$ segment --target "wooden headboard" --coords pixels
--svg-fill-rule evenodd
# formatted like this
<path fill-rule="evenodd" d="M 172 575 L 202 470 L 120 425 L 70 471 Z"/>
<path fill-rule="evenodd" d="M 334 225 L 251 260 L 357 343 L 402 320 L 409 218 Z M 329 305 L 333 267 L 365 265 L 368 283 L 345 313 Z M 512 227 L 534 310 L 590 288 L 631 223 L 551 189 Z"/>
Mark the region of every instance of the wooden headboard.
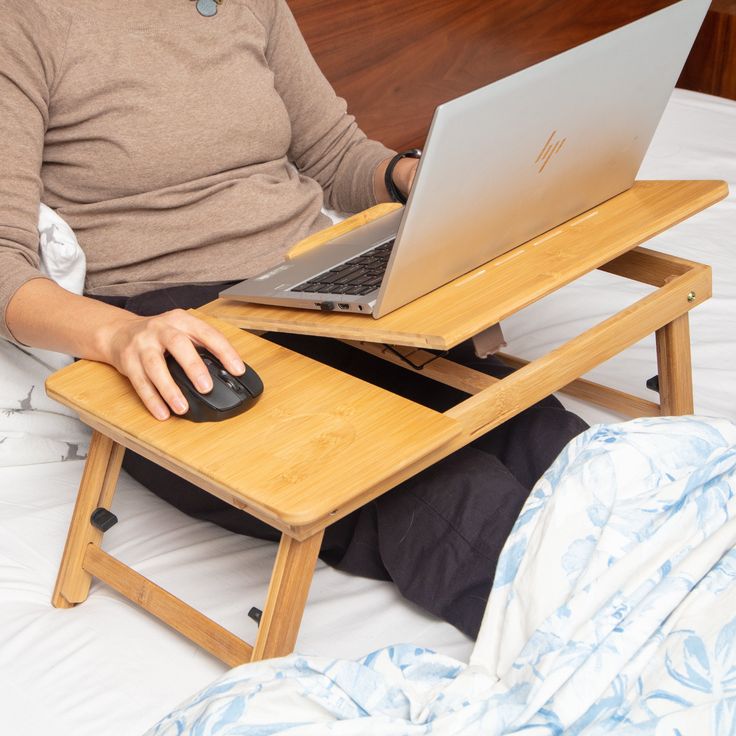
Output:
<path fill-rule="evenodd" d="M 436 105 L 547 58 L 670 4 L 670 0 L 453 0 L 287 0 L 318 63 L 368 135 L 398 150 L 423 144 Z"/>
<path fill-rule="evenodd" d="M 451 0 L 287 0 L 320 67 L 368 135 L 397 150 L 423 144 L 436 105 L 561 52 L 671 4 L 670 0 Z"/>

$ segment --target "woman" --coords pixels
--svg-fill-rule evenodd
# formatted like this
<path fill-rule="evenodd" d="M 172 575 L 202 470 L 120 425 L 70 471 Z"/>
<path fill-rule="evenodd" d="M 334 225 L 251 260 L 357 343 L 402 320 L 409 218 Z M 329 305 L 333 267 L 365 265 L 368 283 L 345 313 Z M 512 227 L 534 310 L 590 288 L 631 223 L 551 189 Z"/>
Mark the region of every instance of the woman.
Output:
<path fill-rule="evenodd" d="M 163 353 L 170 352 L 202 392 L 210 388 L 209 377 L 193 345 L 208 347 L 233 374 L 243 373 L 243 362 L 222 334 L 178 307 L 198 306 L 216 297 L 224 282 L 246 278 L 279 262 L 292 243 L 329 224 L 321 205 L 351 213 L 389 199 L 383 174 L 393 152 L 363 134 L 317 68 L 284 0 L 167 0 L 160 2 L 97 0 L 0 0 L 4 20 L 0 32 L 0 159 L 4 173 L 0 180 L 0 335 L 6 339 L 109 363 L 128 377 L 147 408 L 160 420 L 187 411 L 185 400 L 166 369 Z M 551 398 L 333 526 L 325 536 L 322 557 L 345 570 L 395 581 L 406 596 L 450 621 L 472 636 L 477 632 L 498 553 L 531 486 L 566 442 L 585 425 Z M 335 344 L 315 339 L 273 335 L 273 339 L 441 410 L 461 399 L 460 393 Z M 36 219 L 41 199 L 70 222 L 87 256 L 86 296 L 72 296 L 38 272 Z M 272 530 L 128 452 L 125 468 L 157 493 L 189 513 L 244 533 L 270 537 Z M 508 369 L 477 357 L 463 344 L 451 356 L 480 370 L 501 375 Z M 394 183 L 405 195 L 411 186 L 416 160 L 402 159 L 394 171 Z"/>

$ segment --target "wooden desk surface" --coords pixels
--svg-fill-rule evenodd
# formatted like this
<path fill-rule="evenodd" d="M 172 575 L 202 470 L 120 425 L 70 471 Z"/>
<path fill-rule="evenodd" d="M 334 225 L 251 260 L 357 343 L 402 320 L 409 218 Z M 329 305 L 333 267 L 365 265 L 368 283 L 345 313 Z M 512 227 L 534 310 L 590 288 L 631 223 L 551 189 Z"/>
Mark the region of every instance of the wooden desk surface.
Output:
<path fill-rule="evenodd" d="M 231 326 L 209 320 L 226 334 L 238 351 L 263 379 L 265 390 L 256 405 L 238 417 L 215 423 L 196 424 L 177 417 L 161 422 L 151 416 L 134 393 L 127 379 L 105 364 L 82 360 L 50 376 L 45 386 L 52 398 L 75 409 L 86 423 L 106 435 L 293 536 L 301 538 L 362 505 L 403 479 L 402 475 L 408 468 L 425 467 L 438 458 L 433 453 L 460 434 L 459 422 Z"/>
<path fill-rule="evenodd" d="M 243 328 L 328 336 L 342 339 L 447 350 L 570 282 L 608 262 L 675 224 L 727 196 L 728 186 L 722 181 L 639 181 L 627 191 L 378 320 L 363 315 L 263 306 L 220 298 L 203 308 L 206 313 Z"/>

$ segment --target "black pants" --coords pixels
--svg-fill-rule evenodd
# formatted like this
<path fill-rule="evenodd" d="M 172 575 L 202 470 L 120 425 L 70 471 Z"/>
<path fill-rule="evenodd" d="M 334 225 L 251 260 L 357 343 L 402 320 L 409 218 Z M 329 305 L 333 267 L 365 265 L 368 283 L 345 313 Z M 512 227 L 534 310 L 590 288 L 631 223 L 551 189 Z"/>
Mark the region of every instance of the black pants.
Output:
<path fill-rule="evenodd" d="M 405 597 L 456 626 L 471 637 L 477 635 L 500 551 L 532 487 L 569 440 L 588 427 L 579 417 L 565 410 L 553 396 L 547 398 L 326 529 L 320 557 L 336 568 L 367 577 L 393 581 Z M 434 409 L 443 412 L 468 396 L 464 393 L 330 339 L 271 333 L 263 337 Z M 231 506 L 129 450 L 123 464 L 129 474 L 166 501 L 193 517 L 204 519 L 238 533 L 276 541 L 281 533 L 259 520 Z M 215 298 L 224 285 L 174 287 L 129 298 L 102 298 L 108 302 L 142 315 L 154 315 L 175 307 L 188 308 L 200 306 Z M 512 371 L 497 359 L 478 359 L 469 341 L 450 350 L 449 359 L 500 378 Z"/>

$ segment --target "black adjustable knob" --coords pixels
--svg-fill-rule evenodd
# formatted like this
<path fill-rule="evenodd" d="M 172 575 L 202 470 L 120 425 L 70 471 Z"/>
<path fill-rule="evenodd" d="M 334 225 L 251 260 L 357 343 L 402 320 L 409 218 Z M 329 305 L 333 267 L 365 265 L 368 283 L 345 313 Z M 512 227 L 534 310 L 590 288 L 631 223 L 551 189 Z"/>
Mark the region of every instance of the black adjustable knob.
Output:
<path fill-rule="evenodd" d="M 105 508 L 99 507 L 91 514 L 90 521 L 93 526 L 104 533 L 118 522 L 118 518 L 111 512 Z"/>

